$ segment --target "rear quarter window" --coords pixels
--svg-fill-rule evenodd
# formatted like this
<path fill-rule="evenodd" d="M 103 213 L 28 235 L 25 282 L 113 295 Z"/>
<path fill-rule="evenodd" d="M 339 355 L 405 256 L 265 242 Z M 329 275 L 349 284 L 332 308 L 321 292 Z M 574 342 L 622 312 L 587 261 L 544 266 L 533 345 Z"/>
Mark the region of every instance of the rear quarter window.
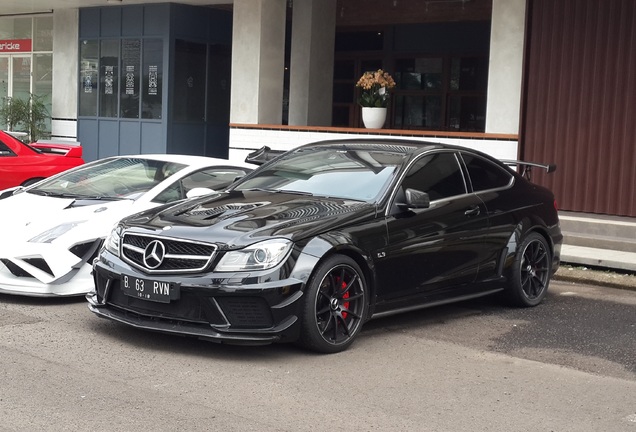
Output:
<path fill-rule="evenodd" d="M 504 188 L 511 184 L 513 177 L 508 171 L 488 160 L 479 156 L 466 153 L 462 153 L 462 157 L 467 167 L 473 189 L 475 192 L 492 189 Z"/>

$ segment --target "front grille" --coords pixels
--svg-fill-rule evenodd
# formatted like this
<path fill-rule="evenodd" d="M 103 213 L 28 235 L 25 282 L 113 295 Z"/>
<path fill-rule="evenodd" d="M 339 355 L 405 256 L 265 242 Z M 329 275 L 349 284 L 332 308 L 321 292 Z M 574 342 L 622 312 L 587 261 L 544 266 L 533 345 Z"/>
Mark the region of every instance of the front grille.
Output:
<path fill-rule="evenodd" d="M 149 236 L 137 234 L 124 234 L 122 241 L 122 258 L 130 264 L 148 273 L 168 273 L 177 272 L 181 273 L 201 271 L 206 268 L 214 256 L 217 248 L 215 245 L 192 241 L 169 238 Z M 156 240 L 161 245 L 160 264 L 152 267 L 147 266 L 148 261 L 144 262 L 144 255 Z M 152 262 L 157 265 L 157 260 Z"/>
<path fill-rule="evenodd" d="M 111 278 L 98 271 L 93 273 L 98 302 L 136 317 L 179 323 L 185 323 L 212 326 L 229 330 L 236 329 L 268 329 L 273 327 L 274 322 L 270 307 L 265 299 L 259 297 L 219 296 L 214 296 L 205 288 L 181 287 L 179 298 L 167 303 L 153 302 L 126 295 L 121 288 L 119 278 Z"/>

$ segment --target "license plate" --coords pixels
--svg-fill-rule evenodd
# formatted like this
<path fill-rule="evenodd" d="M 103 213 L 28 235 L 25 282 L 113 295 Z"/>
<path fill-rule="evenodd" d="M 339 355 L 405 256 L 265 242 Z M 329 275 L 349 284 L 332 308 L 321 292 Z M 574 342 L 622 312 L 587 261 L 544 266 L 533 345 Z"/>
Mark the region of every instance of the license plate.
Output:
<path fill-rule="evenodd" d="M 121 275 L 121 287 L 124 293 L 129 296 L 139 298 L 145 300 L 165 303 L 169 303 L 171 299 L 178 299 L 179 295 L 179 284 L 149 279 L 139 278 L 127 275 Z"/>

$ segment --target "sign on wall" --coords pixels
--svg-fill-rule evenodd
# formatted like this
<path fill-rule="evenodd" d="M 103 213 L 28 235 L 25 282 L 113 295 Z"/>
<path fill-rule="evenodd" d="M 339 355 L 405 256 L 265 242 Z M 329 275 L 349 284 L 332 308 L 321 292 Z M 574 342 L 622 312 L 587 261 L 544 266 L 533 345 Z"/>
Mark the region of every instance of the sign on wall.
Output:
<path fill-rule="evenodd" d="M 12 39 L 10 40 L 0 40 L 0 53 L 9 53 L 28 52 L 32 51 L 32 39 Z"/>

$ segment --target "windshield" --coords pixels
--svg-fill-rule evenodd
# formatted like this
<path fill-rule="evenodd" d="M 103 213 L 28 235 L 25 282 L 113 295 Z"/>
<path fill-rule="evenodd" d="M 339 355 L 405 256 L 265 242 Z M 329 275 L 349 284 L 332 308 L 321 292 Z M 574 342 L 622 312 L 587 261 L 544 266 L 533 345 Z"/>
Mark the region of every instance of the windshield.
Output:
<path fill-rule="evenodd" d="M 165 179 L 184 168 L 187 165 L 172 162 L 158 161 L 139 158 L 116 157 L 93 162 L 68 171 L 58 176 L 45 180 L 35 187 L 28 190 L 29 193 L 51 196 L 59 196 L 75 198 L 92 198 L 107 199 L 136 198 L 149 190 Z"/>
<path fill-rule="evenodd" d="M 289 153 L 258 170 L 237 185 L 234 190 L 248 190 L 252 189 L 303 193 L 308 194 L 366 201 L 375 201 L 386 188 L 392 177 L 404 160 L 405 155 L 397 152 L 383 151 L 356 146 L 352 148 L 338 147 L 318 147 L 302 148 Z"/>

